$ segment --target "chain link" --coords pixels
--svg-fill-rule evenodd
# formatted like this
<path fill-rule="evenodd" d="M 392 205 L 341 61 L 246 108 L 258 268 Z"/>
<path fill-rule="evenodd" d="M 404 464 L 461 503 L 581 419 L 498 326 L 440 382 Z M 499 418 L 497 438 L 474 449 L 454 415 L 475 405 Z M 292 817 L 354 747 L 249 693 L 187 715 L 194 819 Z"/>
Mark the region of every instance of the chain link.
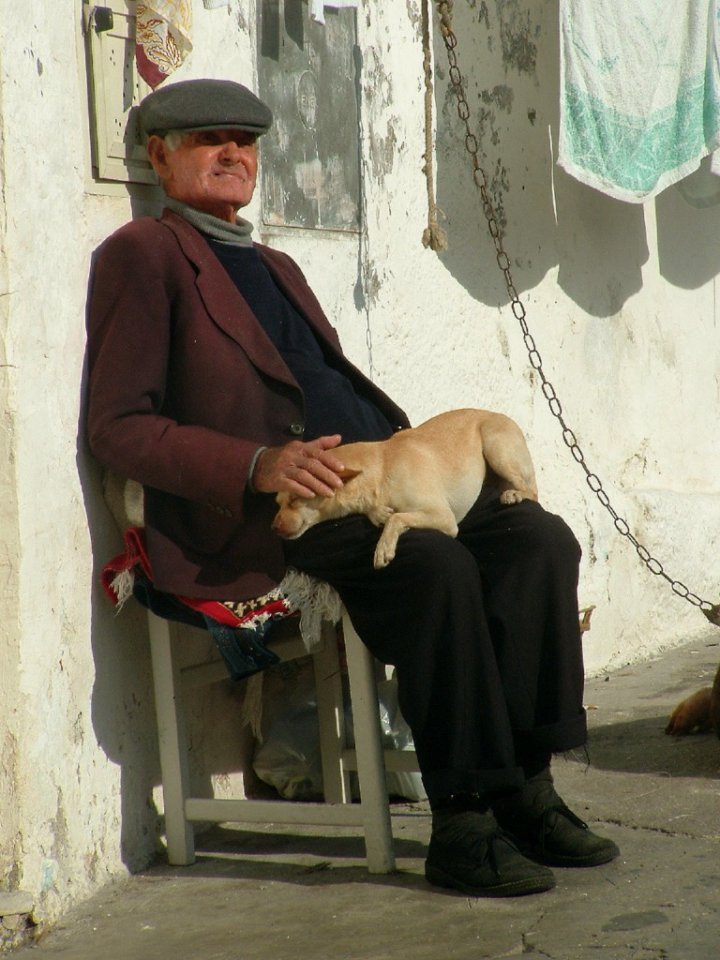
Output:
<path fill-rule="evenodd" d="M 714 606 L 694 593 L 681 581 L 673 579 L 665 570 L 662 564 L 634 536 L 627 522 L 614 509 L 599 477 L 590 470 L 574 433 L 565 421 L 561 403 L 552 384 L 545 374 L 541 356 L 527 322 L 525 306 L 520 299 L 513 281 L 509 258 L 503 246 L 502 234 L 488 189 L 488 180 L 480 161 L 478 141 L 470 126 L 470 108 L 465 94 L 463 78 L 458 65 L 456 53 L 457 39 L 452 26 L 453 0 L 439 0 L 437 4 L 440 21 L 440 28 L 449 64 L 449 77 L 457 99 L 457 112 L 465 131 L 465 148 L 470 158 L 474 183 L 479 190 L 484 214 L 495 249 L 497 264 L 504 278 L 513 314 L 520 325 L 530 364 L 536 372 L 551 412 L 562 428 L 562 439 L 576 461 L 584 471 L 587 484 L 610 515 L 617 531 L 633 545 L 639 558 L 653 575 L 661 577 L 667 581 L 674 593 L 700 609 L 710 621 L 720 626 L 720 605 Z"/>

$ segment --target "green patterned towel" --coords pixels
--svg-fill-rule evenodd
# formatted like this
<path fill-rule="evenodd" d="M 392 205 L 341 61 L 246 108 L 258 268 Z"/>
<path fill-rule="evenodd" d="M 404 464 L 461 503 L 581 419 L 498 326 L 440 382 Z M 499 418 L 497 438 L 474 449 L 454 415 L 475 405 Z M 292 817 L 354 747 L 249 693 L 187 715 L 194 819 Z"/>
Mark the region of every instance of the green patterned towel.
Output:
<path fill-rule="evenodd" d="M 560 0 L 561 92 L 559 164 L 577 179 L 617 199 L 641 203 L 698 169 L 701 159 L 720 146 L 720 0 Z"/>

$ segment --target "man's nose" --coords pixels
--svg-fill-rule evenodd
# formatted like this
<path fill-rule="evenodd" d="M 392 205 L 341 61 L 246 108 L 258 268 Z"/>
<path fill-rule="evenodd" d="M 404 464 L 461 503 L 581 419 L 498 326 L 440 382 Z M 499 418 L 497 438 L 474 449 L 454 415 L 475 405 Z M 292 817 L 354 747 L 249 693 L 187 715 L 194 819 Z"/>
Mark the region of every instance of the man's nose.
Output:
<path fill-rule="evenodd" d="M 220 155 L 221 159 L 225 162 L 234 163 L 238 162 L 243 158 L 246 147 L 244 144 L 238 144 L 233 139 L 224 143 Z"/>

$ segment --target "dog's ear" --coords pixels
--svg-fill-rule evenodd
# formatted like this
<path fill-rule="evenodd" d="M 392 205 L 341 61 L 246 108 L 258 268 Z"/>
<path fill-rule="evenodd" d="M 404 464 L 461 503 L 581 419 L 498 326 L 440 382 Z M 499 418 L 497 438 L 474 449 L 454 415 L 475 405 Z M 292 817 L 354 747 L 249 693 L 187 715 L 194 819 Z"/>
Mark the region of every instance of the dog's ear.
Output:
<path fill-rule="evenodd" d="M 361 474 L 363 470 L 351 468 L 346 467 L 341 471 L 340 470 L 339 475 L 342 480 L 346 482 Z"/>

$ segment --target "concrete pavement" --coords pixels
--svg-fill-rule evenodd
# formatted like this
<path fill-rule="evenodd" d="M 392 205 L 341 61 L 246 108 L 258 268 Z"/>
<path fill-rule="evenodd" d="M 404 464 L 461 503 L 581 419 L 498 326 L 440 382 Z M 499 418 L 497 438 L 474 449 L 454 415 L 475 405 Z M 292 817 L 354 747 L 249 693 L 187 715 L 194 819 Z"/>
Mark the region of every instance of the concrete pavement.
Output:
<path fill-rule="evenodd" d="M 216 828 L 200 838 L 197 864 L 177 869 L 162 863 L 106 889 L 67 916 L 35 944 L 11 952 L 19 960 L 369 960 L 487 960 L 527 955 L 554 960 L 710 960 L 720 955 L 720 741 L 710 733 L 674 740 L 662 731 L 675 701 L 710 681 L 720 660 L 720 631 L 711 627 L 700 639 L 649 662 L 632 665 L 588 682 L 586 695 L 591 731 L 589 757 L 559 758 L 554 767 L 560 794 L 593 828 L 612 837 L 621 846 L 621 859 L 607 866 L 583 870 L 557 870 L 558 888 L 548 893 L 516 899 L 484 900 L 431 888 L 424 879 L 423 865 L 430 820 L 426 804 L 394 806 L 393 820 L 399 871 L 391 876 L 371 876 L 364 870 L 362 839 L 340 829 L 265 827 L 251 832 L 239 826 Z"/>

